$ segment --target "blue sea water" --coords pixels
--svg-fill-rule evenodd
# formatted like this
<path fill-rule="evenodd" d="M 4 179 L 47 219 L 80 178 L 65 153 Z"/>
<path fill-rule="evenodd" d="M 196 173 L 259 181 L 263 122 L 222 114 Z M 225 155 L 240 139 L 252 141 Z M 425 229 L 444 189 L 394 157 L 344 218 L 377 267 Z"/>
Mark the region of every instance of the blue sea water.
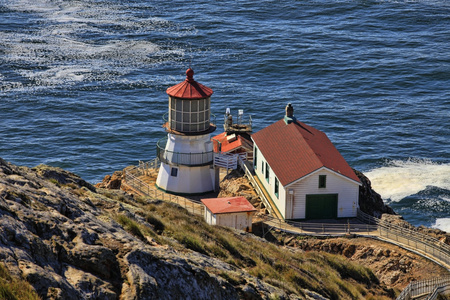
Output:
<path fill-rule="evenodd" d="M 252 116 L 255 132 L 283 117 L 285 105 L 290 102 L 294 105 L 296 118 L 325 132 L 350 164 L 368 175 L 374 187 L 394 209 L 415 225 L 433 226 L 450 231 L 450 154 L 449 150 L 450 84 L 450 0 L 401 1 L 373 0 L 238 1 L 52 0 L 0 0 L 0 157 L 19 165 L 33 166 L 43 163 L 68 169 L 93 183 L 100 181 L 106 175 L 142 160 L 149 160 L 156 156 L 155 142 L 164 136 L 161 117 L 167 110 L 166 88 L 182 81 L 189 65 L 196 71 L 195 79 L 213 89 L 212 108 L 220 125 L 226 106 L 235 114 L 239 108 Z"/>

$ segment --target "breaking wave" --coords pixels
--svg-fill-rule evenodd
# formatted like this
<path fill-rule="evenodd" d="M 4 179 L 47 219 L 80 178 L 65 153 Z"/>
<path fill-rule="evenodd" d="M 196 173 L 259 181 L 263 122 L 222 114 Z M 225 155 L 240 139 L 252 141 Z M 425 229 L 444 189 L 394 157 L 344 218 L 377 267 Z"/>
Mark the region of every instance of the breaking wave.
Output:
<path fill-rule="evenodd" d="M 450 190 L 450 164 L 441 164 L 433 162 L 429 160 L 419 159 L 409 159 L 405 161 L 399 160 L 394 160 L 389 162 L 384 166 L 365 173 L 366 176 L 371 180 L 372 186 L 382 197 L 383 199 L 398 202 L 407 197 L 418 193 L 427 189 L 427 187 L 435 187 L 446 190 Z"/>
<path fill-rule="evenodd" d="M 432 225 L 432 228 L 436 228 L 448 232 L 446 233 L 450 233 L 450 218 L 437 218 L 435 222 L 436 223 Z"/>

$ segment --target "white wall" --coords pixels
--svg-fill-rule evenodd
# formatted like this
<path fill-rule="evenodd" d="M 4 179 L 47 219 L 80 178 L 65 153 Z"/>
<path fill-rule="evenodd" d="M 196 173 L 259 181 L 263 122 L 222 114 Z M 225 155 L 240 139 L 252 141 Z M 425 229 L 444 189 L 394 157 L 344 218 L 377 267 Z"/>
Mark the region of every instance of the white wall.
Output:
<path fill-rule="evenodd" d="M 162 162 L 160 168 L 156 182 L 158 187 L 166 191 L 178 194 L 199 194 L 214 191 L 216 182 L 216 173 L 214 169 L 211 169 L 209 165 L 205 166 L 191 167 L 183 165 L 174 164 L 170 164 Z M 213 156 L 212 149 L 212 144 L 210 140 L 210 134 L 194 136 L 185 136 L 173 134 L 168 134 L 168 140 L 166 146 L 166 157 L 172 163 L 182 163 L 195 162 L 196 157 L 200 162 L 208 157 L 201 155 L 191 157 L 189 153 L 199 153 L 210 152 L 211 161 Z M 172 176 L 172 168 L 178 168 L 177 176 Z M 175 152 L 185 153 L 188 155 L 178 155 L 172 153 Z"/>
<path fill-rule="evenodd" d="M 216 214 L 216 225 L 226 226 L 229 227 L 241 230 L 247 230 L 252 231 L 252 217 L 254 213 L 255 212 L 241 212 L 239 213 L 232 213 L 220 214 Z"/>
<path fill-rule="evenodd" d="M 359 191 L 359 185 L 356 183 L 325 168 L 323 168 L 287 187 L 294 190 L 294 196 L 293 213 L 291 216 L 287 215 L 287 218 L 294 219 L 301 219 L 305 218 L 306 204 L 306 194 L 338 194 L 338 210 L 337 214 L 338 218 L 351 217 L 356 217 L 358 205 Z M 326 188 L 318 188 L 319 179 L 319 175 L 326 175 Z"/>
<path fill-rule="evenodd" d="M 210 168 L 210 166 L 193 167 L 181 166 L 172 166 L 165 163 L 161 163 L 156 183 L 158 187 L 166 191 L 181 194 L 197 194 L 214 191 L 215 179 L 215 170 Z M 171 168 L 178 168 L 177 176 L 175 177 L 171 175 Z"/>
<path fill-rule="evenodd" d="M 275 175 L 271 168 L 269 174 L 269 181 L 267 181 L 265 177 L 266 165 L 266 160 L 258 148 L 257 159 L 257 167 L 254 169 L 258 177 L 271 197 L 273 201 L 278 208 L 281 214 L 286 218 L 286 191 L 279 181 L 279 196 L 277 197 L 274 192 L 275 182 Z M 264 165 L 264 172 L 262 172 L 262 162 Z M 254 148 L 257 146 L 255 144 Z"/>
<path fill-rule="evenodd" d="M 208 224 L 212 225 L 216 225 L 216 215 L 213 214 L 209 209 L 205 207 L 205 215 L 204 213 L 205 220 Z"/>

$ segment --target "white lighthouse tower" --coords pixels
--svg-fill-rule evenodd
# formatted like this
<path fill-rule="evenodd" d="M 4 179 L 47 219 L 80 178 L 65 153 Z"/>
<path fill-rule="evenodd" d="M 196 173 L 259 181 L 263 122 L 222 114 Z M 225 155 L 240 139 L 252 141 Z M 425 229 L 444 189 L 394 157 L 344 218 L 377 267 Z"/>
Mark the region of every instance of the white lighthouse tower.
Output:
<path fill-rule="evenodd" d="M 161 162 L 159 173 L 156 182 L 158 188 L 174 194 L 188 195 L 208 193 L 215 190 L 218 185 L 218 173 L 213 167 L 213 147 L 209 134 L 216 130 L 215 125 L 211 123 L 210 100 L 213 90 L 193 80 L 194 72 L 190 67 L 186 72 L 186 80 L 166 90 L 169 97 L 168 121 L 163 125 L 168 133 L 167 137 L 157 142 L 157 155 Z"/>

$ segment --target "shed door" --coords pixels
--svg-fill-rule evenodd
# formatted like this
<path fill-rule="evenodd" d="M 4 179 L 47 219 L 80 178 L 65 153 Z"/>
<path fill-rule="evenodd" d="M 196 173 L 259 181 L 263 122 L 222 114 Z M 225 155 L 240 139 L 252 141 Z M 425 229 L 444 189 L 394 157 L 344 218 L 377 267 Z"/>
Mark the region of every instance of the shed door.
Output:
<path fill-rule="evenodd" d="M 338 198 L 338 194 L 320 194 L 318 195 L 306 195 L 306 219 L 330 219 L 337 218 Z"/>

